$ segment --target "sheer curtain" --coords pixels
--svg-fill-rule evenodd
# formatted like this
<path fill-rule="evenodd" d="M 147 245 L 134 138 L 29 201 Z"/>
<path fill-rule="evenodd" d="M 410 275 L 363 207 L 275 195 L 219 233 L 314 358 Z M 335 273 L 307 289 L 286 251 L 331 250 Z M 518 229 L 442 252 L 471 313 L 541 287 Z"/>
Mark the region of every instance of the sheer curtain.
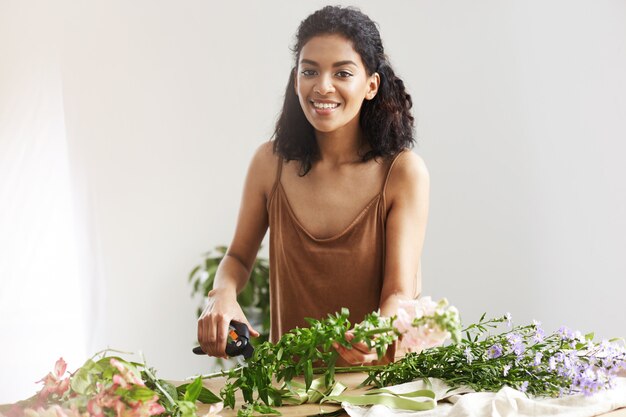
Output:
<path fill-rule="evenodd" d="M 64 118 L 61 73 L 56 41 L 54 11 L 43 3 L 13 2 L 0 6 L 0 151 L 0 341 L 0 403 L 11 402 L 31 396 L 39 386 L 34 383 L 52 369 L 56 360 L 62 355 L 72 369 L 80 365 L 86 357 L 90 332 L 88 328 L 91 285 L 89 277 L 83 274 L 88 257 L 84 250 L 85 235 L 84 216 L 77 214 L 71 178 Z"/>

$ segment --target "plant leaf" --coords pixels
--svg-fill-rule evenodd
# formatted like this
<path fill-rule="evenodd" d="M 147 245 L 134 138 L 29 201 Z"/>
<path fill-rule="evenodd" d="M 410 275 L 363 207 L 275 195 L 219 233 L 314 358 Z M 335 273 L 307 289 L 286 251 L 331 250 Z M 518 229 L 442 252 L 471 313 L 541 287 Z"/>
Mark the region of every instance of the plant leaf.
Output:
<path fill-rule="evenodd" d="M 198 398 L 200 394 L 202 387 L 202 378 L 198 377 L 191 383 L 187 385 L 185 390 L 184 397 L 184 401 L 195 402 Z"/>

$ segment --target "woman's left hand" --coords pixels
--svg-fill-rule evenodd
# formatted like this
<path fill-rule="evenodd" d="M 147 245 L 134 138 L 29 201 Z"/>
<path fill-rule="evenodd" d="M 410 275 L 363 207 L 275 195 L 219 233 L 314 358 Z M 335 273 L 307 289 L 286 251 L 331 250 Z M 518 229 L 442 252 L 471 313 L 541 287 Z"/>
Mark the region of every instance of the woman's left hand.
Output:
<path fill-rule="evenodd" d="M 352 365 L 357 365 L 368 364 L 378 359 L 378 356 L 375 349 L 371 349 L 363 342 L 358 342 L 352 343 L 352 348 L 347 348 L 335 342 L 334 341 L 333 346 L 342 358 L 348 363 Z M 347 331 L 344 338 L 349 342 L 354 339 L 354 335 L 352 331 Z"/>

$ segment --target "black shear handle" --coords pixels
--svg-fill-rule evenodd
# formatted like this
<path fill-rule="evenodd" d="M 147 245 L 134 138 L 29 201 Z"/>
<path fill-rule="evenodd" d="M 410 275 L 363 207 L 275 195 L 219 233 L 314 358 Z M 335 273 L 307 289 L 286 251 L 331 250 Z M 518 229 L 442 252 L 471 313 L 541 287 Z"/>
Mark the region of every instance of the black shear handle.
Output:
<path fill-rule="evenodd" d="M 227 343 L 225 351 L 228 356 L 238 356 L 243 354 L 246 359 L 252 356 L 253 348 L 249 342 L 250 336 L 248 327 L 243 323 L 233 320 L 229 324 L 229 328 L 236 333 L 237 339 Z M 193 353 L 200 355 L 207 354 L 202 350 L 201 346 L 193 347 Z"/>

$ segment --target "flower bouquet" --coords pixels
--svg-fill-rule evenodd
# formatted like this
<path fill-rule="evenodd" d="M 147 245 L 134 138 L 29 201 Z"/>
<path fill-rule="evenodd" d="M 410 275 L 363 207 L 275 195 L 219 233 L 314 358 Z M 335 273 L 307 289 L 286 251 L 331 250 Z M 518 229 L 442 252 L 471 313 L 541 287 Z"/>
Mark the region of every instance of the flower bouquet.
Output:
<path fill-rule="evenodd" d="M 222 410 L 222 401 L 203 386 L 200 377 L 191 383 L 175 387 L 171 383 L 156 378 L 154 370 L 147 367 L 142 363 L 127 361 L 118 356 L 109 356 L 110 353 L 124 353 L 108 350 L 96 354 L 74 373 L 66 376 L 66 363 L 62 358 L 57 361 L 53 370 L 40 381 L 44 386 L 35 396 L 0 410 L 0 417 L 143 417 L 158 416 L 191 417 L 197 416 L 196 400 L 214 405 L 205 417 Z"/>
<path fill-rule="evenodd" d="M 440 379 L 452 388 L 465 387 L 477 391 L 496 391 L 505 386 L 513 387 L 531 396 L 556 397 L 580 393 L 588 396 L 613 386 L 617 373 L 626 367 L 626 350 L 621 339 L 594 342 L 592 334 L 584 335 L 564 327 L 547 336 L 539 322 L 512 327 L 510 314 L 487 320 L 484 314 L 478 322 L 462 328 L 458 310 L 443 300 L 435 302 L 429 297 L 401 302 L 396 317 L 382 317 L 376 312 L 369 314 L 362 322 L 352 325 L 348 319 L 349 311 L 345 309 L 322 320 L 308 319 L 309 327 L 292 329 L 276 343 L 264 342 L 257 346 L 252 356 L 243 365 L 230 370 L 194 377 L 193 382 L 176 387 L 155 377 L 155 371 L 144 364 L 102 354 L 89 360 L 72 375 L 65 377 L 65 363 L 59 359 L 54 371 L 43 379 L 44 387 L 37 395 L 0 413 L 0 417 L 44 416 L 67 417 L 160 416 L 191 417 L 197 415 L 196 400 L 212 405 L 208 415 L 213 415 L 224 407 L 235 408 L 235 392 L 240 391 L 245 402 L 238 411 L 239 416 L 279 413 L 273 407 L 292 404 L 327 402 L 367 405 L 382 404 L 394 408 L 413 410 L 428 410 L 437 406 L 435 395 L 429 388 L 401 394 L 390 392 L 386 387 L 411 381 L 433 378 Z M 364 342 L 382 358 L 389 344 L 397 343 L 408 352 L 403 358 L 387 365 L 335 367 L 338 354 L 332 345 L 339 344 L 349 349 L 355 342 Z M 335 380 L 335 374 L 343 372 L 366 372 L 367 376 L 361 385 L 373 388 L 360 396 L 344 395 L 345 386 Z M 202 386 L 202 379 L 225 376 L 226 382 L 218 396 Z M 353 336 L 349 342 L 345 337 L 348 332 Z M 295 380 L 302 375 L 304 383 Z"/>

